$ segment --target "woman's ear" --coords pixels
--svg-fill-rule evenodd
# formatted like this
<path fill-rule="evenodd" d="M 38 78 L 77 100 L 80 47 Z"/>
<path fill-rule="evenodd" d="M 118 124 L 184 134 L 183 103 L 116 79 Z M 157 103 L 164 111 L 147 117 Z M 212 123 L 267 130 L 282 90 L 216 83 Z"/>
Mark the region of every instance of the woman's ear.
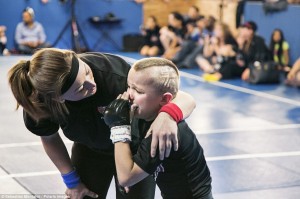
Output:
<path fill-rule="evenodd" d="M 172 98 L 173 100 L 173 95 L 171 93 L 167 92 L 168 93 L 164 93 L 162 97 L 162 99 L 160 103 L 161 107 L 162 106 L 170 102 L 171 102 Z"/>

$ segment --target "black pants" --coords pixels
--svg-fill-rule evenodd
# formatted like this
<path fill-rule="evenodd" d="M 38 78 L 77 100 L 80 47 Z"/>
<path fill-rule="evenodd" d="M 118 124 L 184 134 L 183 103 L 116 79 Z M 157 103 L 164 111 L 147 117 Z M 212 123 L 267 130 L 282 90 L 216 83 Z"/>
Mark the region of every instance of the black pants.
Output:
<path fill-rule="evenodd" d="M 198 45 L 195 41 L 187 40 L 183 42 L 181 46 L 181 49 L 175 56 L 172 60 L 177 66 L 179 68 L 191 68 L 197 65 L 195 61 L 196 57 L 203 52 L 203 47 L 202 45 Z"/>
<path fill-rule="evenodd" d="M 4 44 L 0 42 L 0 55 L 2 55 L 5 48 L 6 48 L 6 44 Z"/>
<path fill-rule="evenodd" d="M 245 67 L 242 67 L 238 66 L 235 60 L 231 60 L 225 63 L 221 64 L 221 67 L 218 72 L 222 74 L 222 79 L 227 79 L 240 78 L 242 74 L 245 69 Z"/>
<path fill-rule="evenodd" d="M 83 145 L 74 142 L 72 149 L 72 158 L 71 156 L 72 163 L 76 168 L 77 171 L 80 176 L 81 180 L 86 186 L 90 190 L 98 194 L 100 199 L 105 199 L 113 176 L 117 179 L 114 158 L 112 155 L 108 155 L 96 152 Z M 116 182 L 116 199 L 153 199 L 155 195 L 155 182 L 152 177 L 153 176 L 149 176 L 142 181 L 131 187 L 128 194 L 122 194 L 122 189 Z M 89 196 L 84 198 L 90 198 Z"/>

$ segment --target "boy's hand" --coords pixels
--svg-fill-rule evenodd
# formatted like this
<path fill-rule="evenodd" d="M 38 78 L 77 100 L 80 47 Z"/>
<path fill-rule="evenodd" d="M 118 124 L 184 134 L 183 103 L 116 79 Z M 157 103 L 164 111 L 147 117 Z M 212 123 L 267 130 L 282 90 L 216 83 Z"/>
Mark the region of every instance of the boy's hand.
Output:
<path fill-rule="evenodd" d="M 130 125 L 130 107 L 129 102 L 128 100 L 120 99 L 116 99 L 107 106 L 104 112 L 104 120 L 107 125 L 111 128 L 116 126 L 129 125 Z"/>

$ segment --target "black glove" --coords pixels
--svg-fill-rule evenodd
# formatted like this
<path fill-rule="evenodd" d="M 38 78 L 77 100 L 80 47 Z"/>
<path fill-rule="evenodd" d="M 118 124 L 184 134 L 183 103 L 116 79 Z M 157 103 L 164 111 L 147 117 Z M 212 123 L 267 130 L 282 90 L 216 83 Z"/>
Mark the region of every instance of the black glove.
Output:
<path fill-rule="evenodd" d="M 116 126 L 129 125 L 130 125 L 130 105 L 128 100 L 120 99 L 116 99 L 107 106 L 104 112 L 104 120 L 107 125 L 111 128 Z"/>

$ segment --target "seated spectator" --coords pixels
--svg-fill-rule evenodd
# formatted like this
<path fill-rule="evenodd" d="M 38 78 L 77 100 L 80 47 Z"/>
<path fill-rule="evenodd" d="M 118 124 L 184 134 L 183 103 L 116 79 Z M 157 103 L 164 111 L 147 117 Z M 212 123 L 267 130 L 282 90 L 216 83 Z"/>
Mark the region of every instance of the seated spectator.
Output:
<path fill-rule="evenodd" d="M 160 30 L 160 40 L 165 51 L 162 57 L 169 59 L 172 59 L 176 53 L 180 50 L 180 46 L 186 33 L 186 28 L 185 28 L 183 16 L 179 13 L 177 12 L 173 12 L 169 14 L 168 19 L 168 24 L 170 24 L 166 27 L 162 27 Z"/>
<path fill-rule="evenodd" d="M 28 7 L 22 12 L 23 21 L 18 24 L 16 28 L 15 38 L 17 46 L 17 50 L 21 53 L 27 54 L 31 54 L 33 53 L 35 49 L 41 48 L 50 47 L 50 45 L 44 42 L 46 41 L 46 36 L 44 32 L 43 26 L 38 22 L 34 21 L 34 11 L 32 8 Z"/>
<path fill-rule="evenodd" d="M 205 72 L 204 76 L 203 76 L 205 80 L 210 81 L 214 80 L 227 79 L 236 77 L 240 77 L 244 69 L 245 68 L 237 66 L 236 58 L 238 47 L 237 43 L 231 33 L 229 28 L 227 24 L 221 23 L 216 23 L 214 30 L 214 36 L 210 37 L 206 36 L 203 51 L 203 55 L 199 55 L 196 59 L 196 61 L 201 69 Z"/>
<path fill-rule="evenodd" d="M 202 16 L 201 16 L 197 19 L 196 23 L 196 27 L 198 31 L 194 31 L 190 39 L 184 40 L 182 44 L 181 43 L 181 48 L 176 54 L 172 60 L 177 66 L 179 68 L 191 68 L 197 65 L 195 61 L 196 57 L 200 54 L 202 54 L 203 49 L 204 39 L 206 36 L 210 36 L 209 37 L 213 35 L 213 29 L 210 27 L 213 27 L 215 22 L 214 18 L 208 17 L 210 18 L 206 18 Z M 188 26 L 187 29 L 189 29 Z"/>
<path fill-rule="evenodd" d="M 193 23 L 195 26 L 196 22 L 200 16 L 199 9 L 197 6 L 193 5 L 194 6 L 189 7 L 187 15 L 185 18 L 185 23 Z"/>
<path fill-rule="evenodd" d="M 288 85 L 300 87 L 300 58 L 297 58 L 299 59 L 295 62 L 287 76 L 286 84 Z"/>
<path fill-rule="evenodd" d="M 240 67 L 244 67 L 246 68 L 241 76 L 242 80 L 247 81 L 249 80 L 250 73 L 250 69 L 248 68 L 249 64 L 253 63 L 256 61 L 262 61 L 271 60 L 271 54 L 265 43 L 264 39 L 261 37 L 255 34 L 257 29 L 257 26 L 255 22 L 251 21 L 247 22 L 245 22 L 240 28 L 240 33 L 238 37 L 237 36 L 237 41 L 239 48 L 239 52 L 237 62 Z"/>
<path fill-rule="evenodd" d="M 273 56 L 273 60 L 283 69 L 289 65 L 289 45 L 287 41 L 285 40 L 283 32 L 279 29 L 275 29 L 272 34 L 270 44 L 270 50 Z M 287 70 L 289 69 L 284 69 Z"/>
<path fill-rule="evenodd" d="M 144 37 L 144 42 L 145 42 L 140 51 L 140 54 L 144 56 L 155 56 L 159 55 L 163 53 L 163 48 L 160 41 L 159 36 L 160 36 L 159 32 L 160 28 L 158 24 L 157 25 L 157 21 L 156 17 L 152 16 L 149 16 L 147 20 L 145 26 L 145 27 L 142 31 L 142 33 Z"/>
<path fill-rule="evenodd" d="M 7 48 L 6 49 L 7 38 L 5 34 L 6 28 L 5 26 L 0 26 L 0 55 L 8 55 L 10 54 Z"/>

